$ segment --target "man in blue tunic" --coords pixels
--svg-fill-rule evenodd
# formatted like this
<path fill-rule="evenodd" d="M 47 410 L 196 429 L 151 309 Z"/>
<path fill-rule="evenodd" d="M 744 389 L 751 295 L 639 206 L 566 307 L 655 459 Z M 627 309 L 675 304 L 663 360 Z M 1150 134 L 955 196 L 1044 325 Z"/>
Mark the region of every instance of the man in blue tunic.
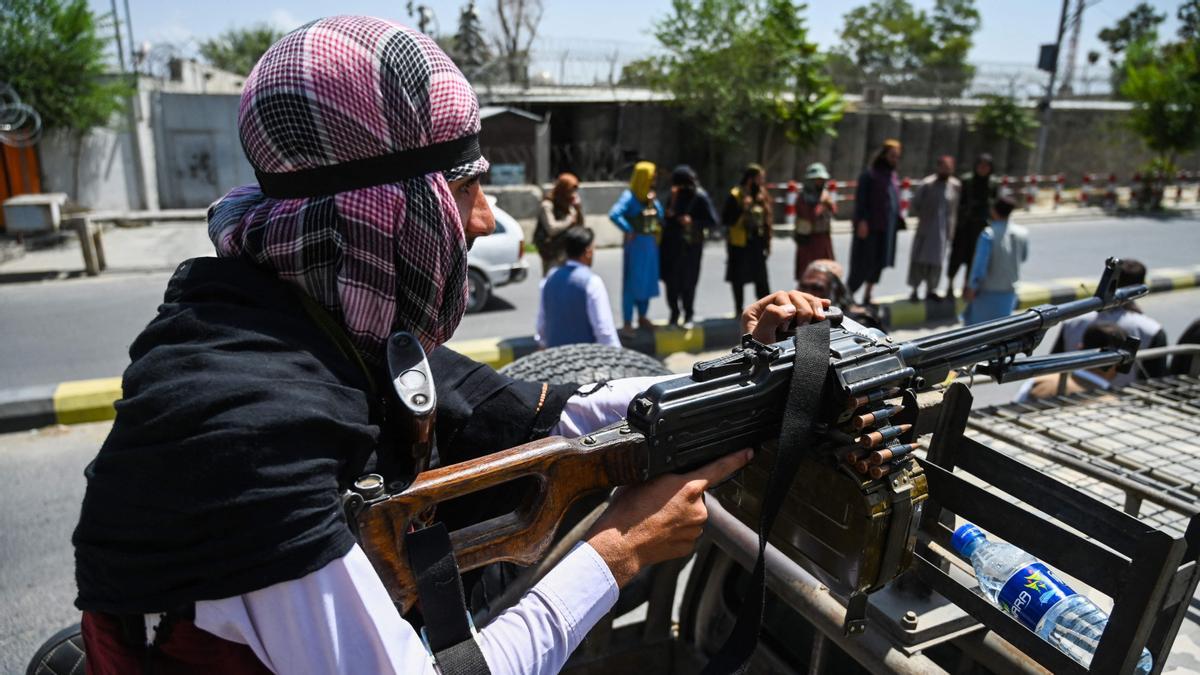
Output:
<path fill-rule="evenodd" d="M 1028 259 L 1028 232 L 1024 227 L 1008 222 L 1015 205 L 1008 197 L 996 200 L 992 210 L 992 219 L 979 238 L 964 298 L 968 303 L 962 319 L 965 324 L 970 325 L 996 318 L 1007 316 L 1015 310 L 1017 303 L 1015 285 L 1019 278 L 1020 265 Z"/>
<path fill-rule="evenodd" d="M 572 226 L 560 235 L 567 258 L 566 263 L 553 270 L 543 283 L 537 320 L 537 340 L 543 347 L 551 347 L 581 343 L 595 343 L 618 347 L 620 343 L 615 328 L 608 294 L 602 279 L 591 270 L 594 252 L 592 229 L 582 226 Z"/>

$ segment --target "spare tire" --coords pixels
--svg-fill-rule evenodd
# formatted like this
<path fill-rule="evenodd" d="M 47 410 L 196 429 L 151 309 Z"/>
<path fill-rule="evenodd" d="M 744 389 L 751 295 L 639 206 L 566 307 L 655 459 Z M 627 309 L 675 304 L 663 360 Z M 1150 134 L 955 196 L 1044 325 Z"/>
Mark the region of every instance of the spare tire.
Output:
<path fill-rule="evenodd" d="M 75 624 L 58 632 L 47 640 L 35 653 L 26 670 L 26 675 L 84 675 L 86 668 L 86 657 L 80 624 Z"/>
<path fill-rule="evenodd" d="M 672 373 L 660 361 L 642 353 L 628 349 L 596 344 L 574 344 L 542 350 L 518 359 L 498 370 L 501 374 L 517 379 L 557 384 L 574 383 L 582 384 L 630 377 L 668 375 Z"/>

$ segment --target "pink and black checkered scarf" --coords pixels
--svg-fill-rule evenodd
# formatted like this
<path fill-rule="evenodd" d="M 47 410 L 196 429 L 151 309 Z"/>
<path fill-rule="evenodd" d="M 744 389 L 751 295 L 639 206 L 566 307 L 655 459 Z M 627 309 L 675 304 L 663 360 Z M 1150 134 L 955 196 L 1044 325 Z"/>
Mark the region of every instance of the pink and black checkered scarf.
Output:
<path fill-rule="evenodd" d="M 339 321 L 362 356 L 370 363 L 381 364 L 386 338 L 397 329 L 414 332 L 428 350 L 450 338 L 465 311 L 467 256 L 464 228 L 447 182 L 483 173 L 489 166 L 473 142 L 480 129 L 477 98 L 460 71 L 429 37 L 396 23 L 368 17 L 340 16 L 318 20 L 289 33 L 266 52 L 246 81 L 238 113 L 241 142 L 261 184 L 236 187 L 209 209 L 209 233 L 219 257 L 241 257 L 300 287 Z M 434 171 L 420 174 L 422 154 L 442 150 Z M 396 177 L 381 183 L 380 175 Z"/>

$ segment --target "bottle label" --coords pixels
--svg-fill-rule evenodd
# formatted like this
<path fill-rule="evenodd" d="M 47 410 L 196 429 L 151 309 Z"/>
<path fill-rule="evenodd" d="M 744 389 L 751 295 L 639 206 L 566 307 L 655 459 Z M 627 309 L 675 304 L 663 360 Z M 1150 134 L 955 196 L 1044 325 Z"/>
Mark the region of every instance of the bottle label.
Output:
<path fill-rule="evenodd" d="M 1001 589 L 997 597 L 1001 609 L 1031 630 L 1035 630 L 1044 615 L 1058 602 L 1076 593 L 1068 585 L 1043 563 L 1036 562 L 1022 568 L 1012 575 Z"/>

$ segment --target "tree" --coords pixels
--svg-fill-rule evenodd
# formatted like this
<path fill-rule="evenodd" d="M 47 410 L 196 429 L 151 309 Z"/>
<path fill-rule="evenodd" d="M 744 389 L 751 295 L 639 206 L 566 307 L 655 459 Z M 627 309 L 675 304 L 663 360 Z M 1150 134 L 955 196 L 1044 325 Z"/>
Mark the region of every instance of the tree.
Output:
<path fill-rule="evenodd" d="M 0 82 L 8 82 L 23 100 L 38 112 L 45 129 L 68 133 L 74 152 L 74 192 L 78 194 L 79 155 L 84 137 L 94 128 L 109 124 L 123 109 L 133 89 L 125 78 L 107 73 L 107 57 L 112 25 L 110 16 L 93 14 L 86 0 L 0 0 Z"/>
<path fill-rule="evenodd" d="M 1146 41 L 1154 42 L 1158 40 L 1158 25 L 1166 20 L 1166 14 L 1154 14 L 1154 7 L 1142 1 L 1138 6 L 1113 24 L 1099 32 L 1100 41 L 1109 45 L 1109 64 L 1112 68 L 1112 91 L 1120 93 L 1124 75 L 1124 68 L 1120 56 L 1133 44 Z"/>
<path fill-rule="evenodd" d="M 1134 104 L 1129 117 L 1129 124 L 1151 150 L 1158 154 L 1161 166 L 1173 167 L 1177 154 L 1200 148 L 1200 43 L 1193 41 L 1159 47 L 1151 39 L 1143 39 L 1128 46 L 1123 72 L 1124 77 L 1120 93 Z"/>
<path fill-rule="evenodd" d="M 247 28 L 227 30 L 217 37 L 204 41 L 200 46 L 200 53 L 213 67 L 247 76 L 268 48 L 284 36 L 284 33 L 267 24 L 257 24 Z"/>
<path fill-rule="evenodd" d="M 1032 147 L 1029 137 L 1030 132 L 1037 126 L 1030 111 L 1020 106 L 1013 96 L 984 95 L 985 102 L 975 114 L 972 124 L 973 128 L 989 141 L 1015 141 L 1027 147 Z"/>
<path fill-rule="evenodd" d="M 476 8 L 475 1 L 471 0 L 462 10 L 459 17 L 458 30 L 454 37 L 452 54 L 456 63 L 470 81 L 478 78 L 485 64 L 490 60 L 491 56 L 484 36 L 479 14 Z"/>
<path fill-rule="evenodd" d="M 655 24 L 655 36 L 667 53 L 653 64 L 661 69 L 662 77 L 652 76 L 650 82 L 673 93 L 676 104 L 713 145 L 726 147 L 747 141 L 747 135 L 757 127 L 766 125 L 761 141 L 764 156 L 771 143 L 770 126 L 781 125 L 790 141 L 804 148 L 813 145 L 824 135 L 833 135 L 844 105 L 840 93 L 826 74 L 824 57 L 809 40 L 803 16 L 806 7 L 787 0 L 673 0 L 671 15 Z M 648 68 L 639 65 L 635 72 L 647 73 Z"/>
<path fill-rule="evenodd" d="M 503 61 L 508 80 L 512 82 L 525 82 L 527 78 L 531 45 L 536 37 L 539 24 L 543 14 L 542 0 L 496 0 L 496 13 L 499 26 L 499 31 L 495 38 L 496 47 Z"/>
<path fill-rule="evenodd" d="M 965 90 L 974 75 L 974 68 L 965 61 L 980 23 L 980 16 L 973 0 L 936 0 L 932 14 L 914 8 L 908 0 L 874 0 L 869 4 L 854 8 L 845 15 L 840 44 L 834 51 L 833 72 L 843 86 L 877 85 L 891 92 L 914 95 L 957 96 Z"/>
<path fill-rule="evenodd" d="M 621 86 L 636 87 L 663 88 L 667 74 L 667 65 L 662 58 L 652 56 L 627 62 L 622 68 L 618 82 Z"/>
<path fill-rule="evenodd" d="M 1177 18 L 1180 24 L 1177 34 L 1182 41 L 1187 42 L 1194 41 L 1200 38 L 1200 0 L 1185 0 L 1177 10 Z"/>

